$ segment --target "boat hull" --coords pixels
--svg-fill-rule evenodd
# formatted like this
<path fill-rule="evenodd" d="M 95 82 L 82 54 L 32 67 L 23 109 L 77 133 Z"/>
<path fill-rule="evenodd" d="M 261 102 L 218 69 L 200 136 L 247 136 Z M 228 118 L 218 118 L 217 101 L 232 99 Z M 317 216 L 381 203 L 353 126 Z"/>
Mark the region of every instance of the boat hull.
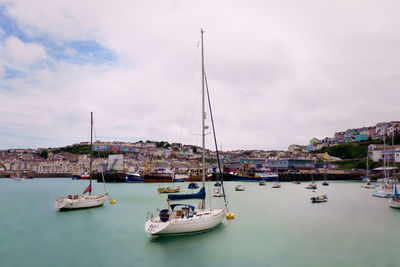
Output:
<path fill-rule="evenodd" d="M 212 229 L 221 224 L 225 216 L 226 210 L 224 209 L 215 210 L 203 211 L 194 216 L 190 218 L 178 218 L 172 219 L 166 222 L 161 222 L 159 217 L 146 221 L 145 228 L 145 232 L 154 236 L 178 235 L 187 234 L 192 234 L 207 231 Z"/>
<path fill-rule="evenodd" d="M 130 174 L 126 174 L 126 182 L 129 183 L 133 183 L 144 182 L 144 178 L 142 176 L 138 175 Z"/>
<path fill-rule="evenodd" d="M 82 209 L 89 208 L 97 207 L 103 205 L 106 200 L 108 196 L 108 194 L 103 194 L 105 195 L 95 196 L 81 196 L 77 199 L 62 198 L 55 201 L 55 207 L 61 211 L 64 210 Z"/>
<path fill-rule="evenodd" d="M 400 209 L 400 202 L 396 201 L 395 201 L 392 199 L 390 199 L 389 202 L 389 206 L 392 208 Z"/>
<path fill-rule="evenodd" d="M 374 197 L 387 198 L 391 197 L 394 194 L 390 191 L 379 190 L 375 190 L 373 194 Z"/>

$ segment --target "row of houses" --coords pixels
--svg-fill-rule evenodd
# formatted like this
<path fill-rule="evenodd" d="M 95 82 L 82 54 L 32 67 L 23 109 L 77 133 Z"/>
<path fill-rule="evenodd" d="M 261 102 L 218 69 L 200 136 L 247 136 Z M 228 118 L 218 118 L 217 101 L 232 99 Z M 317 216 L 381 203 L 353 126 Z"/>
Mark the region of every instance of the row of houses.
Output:
<path fill-rule="evenodd" d="M 376 139 L 386 137 L 390 135 L 400 135 L 400 121 L 392 121 L 390 122 L 382 122 L 378 123 L 374 126 L 357 128 L 347 129 L 346 131 L 336 132 L 333 137 L 328 137 L 321 139 L 315 138 L 315 137 L 310 140 L 308 145 L 304 146 L 293 144 L 288 147 L 288 151 L 292 152 L 296 151 L 307 152 L 315 151 L 325 147 L 335 146 L 335 145 L 352 142 L 358 142 L 365 141 L 371 139 Z"/>

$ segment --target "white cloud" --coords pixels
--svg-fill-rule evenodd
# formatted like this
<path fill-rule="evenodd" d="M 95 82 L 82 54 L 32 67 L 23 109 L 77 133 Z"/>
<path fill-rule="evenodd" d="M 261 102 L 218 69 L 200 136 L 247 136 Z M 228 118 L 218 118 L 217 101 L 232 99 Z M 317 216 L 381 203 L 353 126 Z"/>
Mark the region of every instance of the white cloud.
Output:
<path fill-rule="evenodd" d="M 37 44 L 33 43 L 27 43 L 23 42 L 18 38 L 14 36 L 9 36 L 11 37 L 6 38 L 4 42 L 0 44 L 0 54 L 1 60 L 6 66 L 20 70 L 21 69 L 26 69 L 34 64 L 46 59 L 47 57 L 46 53 L 44 48 Z"/>
<path fill-rule="evenodd" d="M 118 55 L 118 61 L 111 65 L 97 65 L 92 62 L 79 65 L 52 58 L 52 67 L 43 66 L 29 71 L 27 76 L 2 82 L 4 86 L 15 90 L 0 90 L 0 97 L 6 104 L 0 110 L 9 115 L 1 117 L 2 127 L 24 132 L 28 128 L 31 135 L 50 139 L 51 145 L 62 145 L 88 138 L 87 124 L 89 111 L 94 110 L 98 135 L 111 136 L 121 139 L 151 139 L 199 143 L 196 135 L 200 130 L 200 78 L 199 50 L 196 46 L 201 25 L 206 29 L 205 42 L 206 68 L 209 81 L 219 142 L 224 149 L 247 148 L 284 148 L 293 143 L 307 144 L 309 138 L 331 136 L 336 131 L 352 127 L 372 125 L 379 121 L 395 120 L 398 113 L 396 102 L 400 95 L 397 87 L 400 81 L 400 33 L 397 28 L 400 18 L 396 13 L 400 4 L 396 1 L 387 1 L 385 5 L 378 1 L 336 1 L 320 5 L 319 1 L 253 1 L 249 2 L 225 1 L 180 2 L 98 1 L 28 1 L 16 0 L 6 4 L 6 12 L 26 34 L 33 38 L 42 37 L 58 43 L 80 40 L 97 42 Z M 49 58 L 44 45 L 24 42 L 9 35 L 1 46 L 0 63 L 26 67 Z"/>

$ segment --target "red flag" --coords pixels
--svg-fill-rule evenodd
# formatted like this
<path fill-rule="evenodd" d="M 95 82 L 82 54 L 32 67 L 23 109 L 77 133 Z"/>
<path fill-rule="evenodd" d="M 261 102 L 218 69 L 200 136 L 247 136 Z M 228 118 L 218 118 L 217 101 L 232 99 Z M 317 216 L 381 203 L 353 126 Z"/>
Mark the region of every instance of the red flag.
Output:
<path fill-rule="evenodd" d="M 87 193 L 87 192 L 91 193 L 92 189 L 90 184 L 84 191 L 83 194 Z"/>

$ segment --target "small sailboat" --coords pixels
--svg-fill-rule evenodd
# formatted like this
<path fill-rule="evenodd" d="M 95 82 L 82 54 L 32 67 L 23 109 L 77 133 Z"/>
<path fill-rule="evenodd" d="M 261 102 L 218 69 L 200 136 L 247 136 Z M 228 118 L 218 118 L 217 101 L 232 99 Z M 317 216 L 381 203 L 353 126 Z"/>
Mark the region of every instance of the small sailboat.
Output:
<path fill-rule="evenodd" d="M 394 195 L 390 198 L 389 203 L 389 205 L 390 207 L 400 209 L 400 195 L 397 190 L 397 185 L 395 185 L 395 190 Z"/>
<path fill-rule="evenodd" d="M 386 159 L 385 155 L 386 153 L 383 154 L 384 179 L 383 177 L 382 181 L 382 185 L 380 187 L 376 187 L 373 193 L 374 198 L 375 197 L 384 198 L 389 198 L 393 196 L 393 189 L 394 191 L 393 184 L 393 179 L 391 180 L 392 184 L 390 184 L 390 180 L 387 176 L 386 165 Z M 385 137 L 383 138 L 384 144 L 384 152 L 386 151 Z M 386 137 L 386 132 L 385 135 Z"/>
<path fill-rule="evenodd" d="M 325 161 L 324 168 L 324 181 L 322 182 L 322 186 L 329 186 L 329 182 L 327 180 L 327 160 L 330 160 L 331 159 L 328 153 L 326 152 L 325 151 L 324 157 Z"/>
<path fill-rule="evenodd" d="M 327 202 L 328 200 L 328 199 L 327 195 L 322 195 L 320 196 L 315 196 L 310 198 L 312 203 L 316 203 Z"/>
<path fill-rule="evenodd" d="M 91 112 L 91 156 L 90 160 L 89 185 L 83 192 L 81 195 L 69 195 L 66 197 L 57 199 L 55 202 L 55 207 L 61 211 L 63 210 L 67 210 L 96 207 L 100 206 L 104 204 L 108 197 L 108 193 L 106 192 L 101 195 L 92 195 L 92 174 L 93 152 L 93 145 L 92 141 L 93 137 L 93 112 Z"/>
<path fill-rule="evenodd" d="M 242 185 L 237 185 L 235 188 L 236 191 L 245 191 L 245 187 Z"/>
<path fill-rule="evenodd" d="M 160 211 L 158 217 L 148 213 L 148 218 L 145 224 L 145 232 L 154 236 L 185 234 L 191 234 L 206 231 L 212 229 L 222 223 L 223 220 L 227 211 L 227 203 L 224 195 L 225 207 L 220 209 L 206 208 L 205 203 L 206 194 L 205 185 L 206 174 L 205 169 L 205 130 L 208 128 L 205 124 L 206 117 L 205 108 L 205 84 L 207 81 L 205 76 L 204 61 L 203 36 L 204 32 L 202 28 L 201 33 L 202 68 L 202 157 L 202 187 L 199 192 L 192 194 L 169 194 L 167 200 L 167 208 Z M 207 85 L 207 93 L 214 138 L 219 169 L 221 176 L 221 186 L 224 193 L 223 181 L 216 140 L 210 100 Z M 196 209 L 193 205 L 185 204 L 170 204 L 175 201 L 190 200 L 194 200 L 194 198 L 201 201 L 200 207 Z"/>

